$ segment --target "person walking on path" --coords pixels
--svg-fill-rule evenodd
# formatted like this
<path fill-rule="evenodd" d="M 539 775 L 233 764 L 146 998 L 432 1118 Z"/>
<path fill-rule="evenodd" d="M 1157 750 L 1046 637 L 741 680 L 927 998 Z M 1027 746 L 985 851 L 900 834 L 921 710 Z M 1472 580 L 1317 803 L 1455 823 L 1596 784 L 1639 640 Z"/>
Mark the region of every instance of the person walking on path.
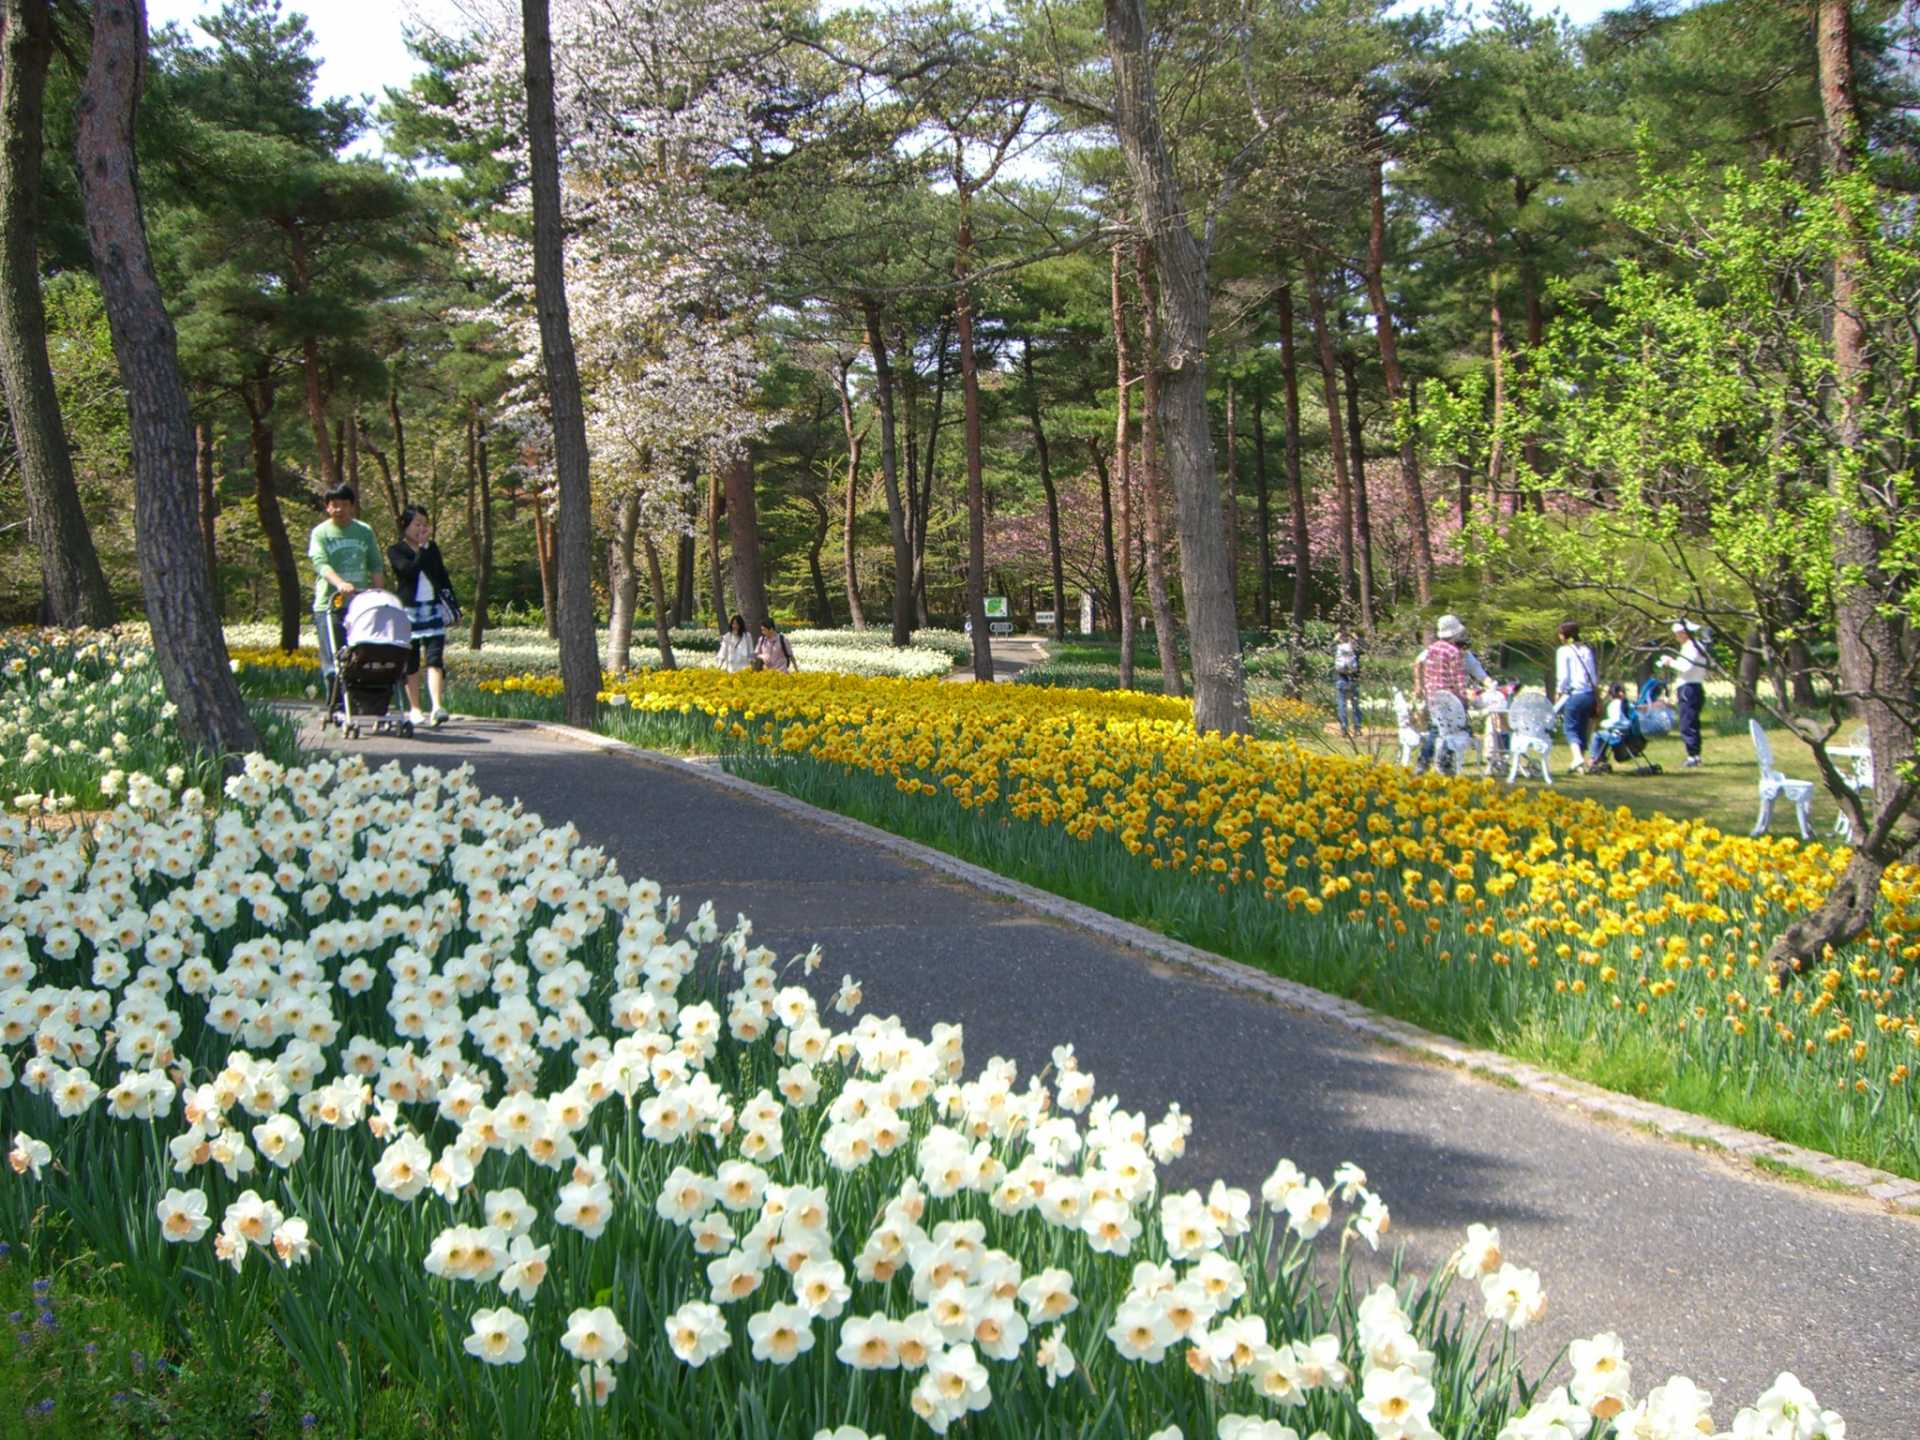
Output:
<path fill-rule="evenodd" d="M 1433 761 L 1438 739 L 1437 726 L 1432 717 L 1432 700 L 1441 693 L 1451 694 L 1458 700 L 1464 714 L 1468 706 L 1469 681 L 1485 687 L 1491 680 L 1481 662 L 1467 645 L 1467 627 L 1456 615 L 1448 614 L 1440 617 L 1435 626 L 1436 639 L 1417 656 L 1413 669 L 1414 690 L 1428 710 L 1429 722 L 1422 744 L 1416 773 L 1424 772 Z"/>
<path fill-rule="evenodd" d="M 791 648 L 785 636 L 780 633 L 773 619 L 769 617 L 761 622 L 761 635 L 754 654 L 761 667 L 765 669 L 782 672 L 797 669 Z"/>
<path fill-rule="evenodd" d="M 357 518 L 357 495 L 352 486 L 341 484 L 327 491 L 323 500 L 328 518 L 310 530 L 307 555 L 315 573 L 313 614 L 323 677 L 335 672 L 336 635 L 333 602 L 336 596 L 349 598 L 362 589 L 381 588 L 384 580 L 383 556 L 372 528 Z"/>
<path fill-rule="evenodd" d="M 1559 626 L 1560 645 L 1557 649 L 1554 692 L 1561 710 L 1563 727 L 1572 757 L 1571 769 L 1576 773 L 1584 773 L 1587 767 L 1587 750 L 1598 700 L 1597 665 L 1592 648 L 1581 642 L 1579 623 L 1569 620 Z"/>
<path fill-rule="evenodd" d="M 731 617 L 726 628 L 721 635 L 717 655 L 718 667 L 729 674 L 752 670 L 755 657 L 755 646 L 744 617 L 736 612 Z"/>
<path fill-rule="evenodd" d="M 1336 703 L 1336 716 L 1343 738 L 1353 740 L 1358 738 L 1362 727 L 1358 688 L 1360 667 L 1358 644 L 1350 631 L 1343 628 L 1336 632 L 1333 656 L 1333 679 Z"/>
<path fill-rule="evenodd" d="M 420 671 L 425 667 L 433 727 L 444 725 L 451 717 L 445 706 L 445 646 L 448 627 L 458 616 L 458 606 L 450 578 L 432 532 L 430 516 L 423 507 L 408 504 L 399 516 L 400 540 L 387 551 L 397 595 L 406 608 L 412 627 L 412 657 L 405 683 L 413 725 L 427 723 L 420 704 Z"/>
<path fill-rule="evenodd" d="M 1658 656 L 1655 663 L 1674 671 L 1679 733 L 1685 749 L 1687 768 L 1697 768 L 1701 762 L 1702 744 L 1700 717 L 1704 702 L 1704 685 L 1712 665 L 1711 657 L 1706 648 L 1706 631 L 1697 631 L 1683 619 L 1676 619 L 1671 628 L 1678 644 L 1678 652 Z"/>

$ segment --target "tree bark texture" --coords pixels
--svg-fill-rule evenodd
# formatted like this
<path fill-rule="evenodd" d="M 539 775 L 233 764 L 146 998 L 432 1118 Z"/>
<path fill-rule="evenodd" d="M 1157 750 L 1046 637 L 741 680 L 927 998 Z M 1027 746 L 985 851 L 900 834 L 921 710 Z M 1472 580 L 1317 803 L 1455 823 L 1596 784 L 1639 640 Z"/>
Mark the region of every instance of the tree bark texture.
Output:
<path fill-rule="evenodd" d="M 28 510 L 28 530 L 38 551 L 48 617 L 57 626 L 109 626 L 115 619 L 115 606 L 82 509 L 48 353 L 38 257 L 42 175 L 44 90 L 53 42 L 48 0 L 5 0 L 0 7 L 0 381 L 4 386 Z"/>
<path fill-rule="evenodd" d="M 470 649 L 476 652 L 482 650 L 488 617 L 494 553 L 494 524 L 486 431 L 474 417 L 476 469 L 479 492 L 478 514 L 480 529 L 476 563 L 476 575 L 469 640 Z"/>
<path fill-rule="evenodd" d="M 393 438 L 395 481 L 399 503 L 403 507 L 409 502 L 406 463 L 406 449 L 405 432 L 398 400 L 397 379 L 390 379 L 387 407 Z"/>
<path fill-rule="evenodd" d="M 969 276 L 973 241 L 967 197 L 963 192 L 955 249 L 955 321 L 961 366 L 968 531 L 967 609 L 971 624 L 973 674 L 977 682 L 991 683 L 994 678 L 991 640 L 984 608 L 986 586 L 982 441 L 979 391 L 972 323 L 972 294 Z"/>
<path fill-rule="evenodd" d="M 876 400 L 881 425 L 881 469 L 894 561 L 894 586 L 891 642 L 897 646 L 908 645 L 915 627 L 917 564 L 909 496 L 903 497 L 900 473 L 896 386 L 877 303 L 869 301 L 864 307 L 865 339 L 875 368 Z M 913 479 L 909 474 L 907 486 L 910 493 Z"/>
<path fill-rule="evenodd" d="M 1376 155 L 1371 170 L 1371 208 L 1366 283 L 1372 306 L 1385 381 L 1395 428 L 1400 434 L 1399 450 L 1401 478 L 1408 506 L 1416 597 L 1420 606 L 1431 604 L 1433 565 L 1429 523 L 1413 431 L 1400 412 L 1406 389 L 1398 358 L 1394 321 L 1384 287 L 1385 214 L 1384 203 L 1384 160 Z"/>
<path fill-rule="evenodd" d="M 1875 469 L 1885 463 L 1866 442 L 1865 412 L 1871 380 L 1869 336 L 1860 312 L 1861 269 L 1865 263 L 1857 217 L 1842 212 L 1847 231 L 1837 247 L 1833 266 L 1832 393 L 1836 447 L 1829 478 L 1836 587 L 1835 624 L 1839 655 L 1839 690 L 1866 724 L 1876 780 L 1870 815 L 1859 805 L 1850 860 L 1821 906 L 1792 923 L 1773 943 L 1768 958 L 1778 969 L 1798 971 L 1825 951 L 1856 939 L 1869 926 L 1880 898 L 1880 877 L 1911 849 L 1911 828 L 1903 822 L 1919 788 L 1911 775 L 1917 738 L 1899 703 L 1912 700 L 1913 675 L 1906 644 L 1897 621 L 1898 582 L 1885 563 L 1884 540 L 1891 519 L 1876 489 L 1884 480 Z M 1848 0 L 1820 0 L 1814 17 L 1828 178 L 1848 177 L 1858 164 L 1863 144 L 1852 71 L 1851 5 Z M 1829 776 L 1828 787 L 1846 806 L 1845 788 Z M 1823 774 L 1833 769 L 1821 751 Z"/>
<path fill-rule="evenodd" d="M 725 576 L 721 563 L 720 546 L 720 529 L 723 500 L 718 468 L 710 474 L 706 511 L 706 532 L 709 568 L 716 628 L 725 631 L 731 623 L 726 603 Z"/>
<path fill-rule="evenodd" d="M 1329 445 L 1338 499 L 1339 595 L 1342 606 L 1355 604 L 1355 583 L 1350 466 L 1344 437 L 1336 374 L 1337 365 L 1328 324 L 1327 309 L 1320 277 L 1310 261 L 1305 269 L 1311 322 L 1318 354 L 1329 435 Z"/>
<path fill-rule="evenodd" d="M 754 472 L 750 455 L 744 449 L 724 465 L 723 478 L 730 548 L 732 588 L 736 604 L 747 622 L 750 634 L 757 635 L 761 624 L 770 615 L 761 568 Z"/>
<path fill-rule="evenodd" d="M 1497 519 L 1505 465 L 1504 432 L 1507 414 L 1505 367 L 1506 341 L 1499 291 L 1499 274 L 1497 270 L 1492 273 L 1489 311 L 1492 373 L 1492 413 L 1488 467 L 1488 484 L 1493 516 Z M 1510 501 L 1509 514 L 1518 514 L 1521 501 L 1520 486 L 1514 485 L 1509 492 Z"/>
<path fill-rule="evenodd" d="M 231 670 L 197 533 L 191 418 L 178 363 L 175 332 L 151 264 L 140 201 L 132 135 L 147 44 L 144 0 L 98 0 L 93 9 L 93 50 L 79 104 L 77 151 L 88 234 L 121 376 L 128 398 L 139 569 L 156 658 L 186 746 L 231 755 L 258 749 L 259 737 Z"/>
<path fill-rule="evenodd" d="M 1119 686 L 1124 689 L 1133 688 L 1135 630 L 1133 600 L 1132 447 L 1130 416 L 1132 394 L 1127 320 L 1121 280 L 1122 268 L 1120 249 L 1117 244 L 1112 251 L 1112 324 L 1116 353 L 1116 387 L 1115 464 L 1118 573 L 1116 591 L 1116 608 L 1119 631 Z"/>
<path fill-rule="evenodd" d="M 653 603 L 655 639 L 661 669 L 670 671 L 678 668 L 671 640 L 668 598 L 664 578 L 664 569 L 656 542 L 651 535 L 642 535 L 641 544 L 646 559 L 650 589 Z"/>
<path fill-rule="evenodd" d="M 580 382 L 572 336 L 565 284 L 560 180 L 555 123 L 548 0 L 522 0 L 530 162 L 534 218 L 534 261 L 536 304 L 551 408 L 559 494 L 556 554 L 561 668 L 567 723 L 586 729 L 596 716 L 600 673 L 595 647 L 591 580 L 589 471 Z"/>
<path fill-rule="evenodd" d="M 1285 455 L 1294 557 L 1294 578 L 1290 617 L 1294 631 L 1305 625 L 1310 599 L 1311 575 L 1310 533 L 1308 525 L 1301 462 L 1301 436 L 1297 353 L 1291 285 L 1281 285 L 1277 299 L 1282 356 Z"/>
<path fill-rule="evenodd" d="M 1363 425 L 1360 416 L 1358 364 L 1354 356 L 1343 347 L 1341 354 L 1352 477 L 1352 512 L 1357 595 L 1362 631 L 1368 637 L 1374 635 L 1373 550 Z"/>
<path fill-rule="evenodd" d="M 1065 635 L 1064 582 L 1057 489 L 1051 473 L 1049 444 L 1042 420 L 1032 358 L 1032 341 L 1028 337 L 1023 343 L 1023 364 L 1029 419 L 1047 509 L 1049 553 L 1055 638 L 1062 641 Z"/>
<path fill-rule="evenodd" d="M 857 631 L 865 630 L 866 624 L 858 583 L 856 535 L 860 466 L 866 431 L 856 428 L 848 380 L 849 362 L 840 362 L 835 365 L 835 377 L 844 435 L 848 448 L 843 527 L 843 562 L 851 628 Z M 812 554 L 817 569 L 819 551 L 817 543 Z"/>
<path fill-rule="evenodd" d="M 1099 480 L 1102 517 L 1102 553 L 1107 587 L 1106 596 L 1109 618 L 1118 624 L 1120 586 L 1115 535 L 1115 511 L 1111 474 L 1097 436 L 1088 438 L 1087 443 Z"/>
<path fill-rule="evenodd" d="M 610 599 L 610 618 L 604 669 L 614 675 L 624 675 L 630 668 L 631 639 L 638 594 L 638 575 L 635 563 L 635 548 L 640 502 L 637 489 L 627 489 L 616 501 L 614 517 L 614 533 L 608 540 L 608 584 Z"/>
<path fill-rule="evenodd" d="M 1165 533 L 1165 486 L 1162 474 L 1159 414 L 1161 395 L 1160 353 L 1152 250 L 1142 241 L 1134 246 L 1135 273 L 1141 299 L 1143 340 L 1141 457 L 1146 518 L 1148 590 L 1165 695 L 1183 697 L 1177 632 L 1167 585 Z"/>
<path fill-rule="evenodd" d="M 1271 531 L 1272 523 L 1262 396 L 1256 388 L 1252 398 L 1252 423 L 1255 457 L 1255 475 L 1258 534 L 1257 556 L 1260 569 L 1258 599 L 1260 624 L 1263 630 L 1271 631 L 1273 624 L 1272 548 Z"/>
<path fill-rule="evenodd" d="M 1145 229 L 1160 260 L 1163 352 L 1152 360 L 1162 371 L 1162 416 L 1168 472 L 1176 498 L 1187 623 L 1194 672 L 1196 730 L 1246 735 L 1251 725 L 1239 642 L 1206 399 L 1209 299 L 1206 251 L 1189 227 L 1160 120 L 1151 67 L 1145 0 L 1104 0 L 1105 31 L 1113 78 L 1115 125 Z"/>
<path fill-rule="evenodd" d="M 691 625 L 696 612 L 695 594 L 696 544 L 691 528 L 679 534 L 676 544 L 675 575 L 675 590 L 672 609 L 675 625 Z M 690 517 L 686 523 L 692 524 Z"/>
<path fill-rule="evenodd" d="M 1238 625 L 1239 578 L 1241 571 L 1240 552 L 1238 486 L 1238 419 L 1236 411 L 1236 386 L 1230 378 L 1224 388 L 1224 470 L 1223 515 L 1227 530 L 1229 572 L 1232 578 L 1236 620 Z"/>

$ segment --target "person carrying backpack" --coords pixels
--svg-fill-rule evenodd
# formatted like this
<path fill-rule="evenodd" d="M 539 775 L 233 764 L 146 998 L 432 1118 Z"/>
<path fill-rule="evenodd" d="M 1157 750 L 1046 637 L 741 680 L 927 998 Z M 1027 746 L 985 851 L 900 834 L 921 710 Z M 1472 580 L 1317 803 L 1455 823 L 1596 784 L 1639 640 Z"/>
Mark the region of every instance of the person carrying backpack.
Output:
<path fill-rule="evenodd" d="M 797 670 L 790 644 L 770 617 L 761 621 L 761 636 L 755 650 L 755 658 L 763 669 L 777 671 Z"/>

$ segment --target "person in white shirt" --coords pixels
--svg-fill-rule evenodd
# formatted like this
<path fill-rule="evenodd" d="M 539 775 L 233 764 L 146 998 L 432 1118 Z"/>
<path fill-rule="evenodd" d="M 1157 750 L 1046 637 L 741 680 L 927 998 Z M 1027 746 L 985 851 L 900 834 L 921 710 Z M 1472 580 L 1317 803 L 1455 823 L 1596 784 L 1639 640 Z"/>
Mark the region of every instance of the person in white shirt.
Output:
<path fill-rule="evenodd" d="M 1578 774 L 1586 768 L 1586 752 L 1598 699 L 1597 664 L 1592 649 L 1580 641 L 1580 625 L 1568 620 L 1559 627 L 1560 645 L 1557 651 L 1554 692 L 1561 710 L 1564 732 L 1572 754 L 1571 768 Z"/>
<path fill-rule="evenodd" d="M 1701 764 L 1701 740 L 1700 717 L 1704 701 L 1704 684 L 1712 667 L 1712 658 L 1706 647 L 1707 634 L 1703 629 L 1697 631 L 1683 619 L 1674 621 L 1671 628 L 1679 647 L 1677 652 L 1658 656 L 1655 663 L 1674 672 L 1679 731 L 1686 753 L 1685 765 L 1691 769 Z"/>
<path fill-rule="evenodd" d="M 735 673 L 752 669 L 755 646 L 743 616 L 737 613 L 731 617 L 727 629 L 722 633 L 718 651 L 718 667 L 728 673 Z"/>

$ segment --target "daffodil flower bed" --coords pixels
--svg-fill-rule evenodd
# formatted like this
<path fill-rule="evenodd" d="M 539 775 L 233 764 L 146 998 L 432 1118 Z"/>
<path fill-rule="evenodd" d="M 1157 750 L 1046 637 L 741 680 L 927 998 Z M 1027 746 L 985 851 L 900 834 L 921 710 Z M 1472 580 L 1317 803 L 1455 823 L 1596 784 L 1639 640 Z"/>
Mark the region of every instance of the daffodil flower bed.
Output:
<path fill-rule="evenodd" d="M 932 678 L 944 675 L 968 653 L 964 639 L 948 631 L 917 631 L 911 646 L 895 649 L 886 630 L 850 631 L 801 629 L 785 632 L 802 671 L 822 671 L 869 676 Z M 459 685 L 473 684 L 491 692 L 510 679 L 536 677 L 558 683 L 558 644 L 541 629 L 503 626 L 486 631 L 484 648 L 476 654 L 457 642 L 450 642 L 447 659 L 450 678 Z M 318 655 L 308 629 L 300 649 L 289 653 L 278 648 L 278 627 L 253 623 L 225 627 L 230 655 L 263 693 L 298 694 L 319 684 Z M 672 632 L 677 666 L 690 669 L 713 668 L 717 662 L 717 631 L 678 628 Z M 635 629 L 629 660 L 635 669 L 649 669 L 659 663 L 650 629 Z M 597 653 L 606 654 L 606 631 L 596 635 Z"/>
<path fill-rule="evenodd" d="M 1774 933 L 1823 896 L 1846 854 L 1817 844 L 1731 836 L 1702 824 L 1638 817 L 1556 792 L 1431 777 L 1282 744 L 1195 736 L 1189 704 L 1136 693 L 929 685 L 833 677 L 689 673 L 636 676 L 605 693 L 613 732 L 645 741 L 650 725 L 681 744 L 696 723 L 736 770 L 822 805 L 913 835 L 1209 947 L 1472 1039 L 1830 1152 L 1920 1176 L 1920 1116 L 1910 1076 L 1920 1049 L 1912 970 L 1920 954 L 1920 878 L 1910 867 L 1889 871 L 1873 931 L 1781 994 L 1761 960 Z"/>
<path fill-rule="evenodd" d="M 270 1327 L 350 1434 L 378 1385 L 401 1381 L 437 1398 L 470 1435 L 529 1435 L 570 1410 L 574 1433 L 769 1437 L 939 1435 L 1505 1440 L 1713 1434 L 1710 1397 L 1679 1376 L 1640 1395 L 1615 1335 L 1576 1342 L 1566 1384 L 1525 1379 L 1508 1336 L 1545 1313 L 1540 1277 L 1503 1254 L 1497 1230 L 1475 1225 L 1436 1276 L 1362 1282 L 1357 1257 L 1389 1228 L 1387 1204 L 1355 1166 L 1318 1179 L 1281 1160 L 1255 1196 L 1224 1184 L 1173 1190 L 1159 1172 L 1182 1153 L 1190 1123 L 1176 1106 L 1154 1123 L 1105 1096 L 1065 1044 L 1038 1076 L 995 1058 L 969 1076 L 960 1027 L 940 1024 L 924 1038 L 859 1009 L 860 986 L 809 989 L 818 951 L 782 963 L 751 932 L 625 877 L 574 833 L 477 791 L 466 772 L 371 770 L 354 757 L 291 770 L 254 756 L 213 812 L 145 775 L 89 839 L 0 822 L 0 1089 L 11 1148 L 0 1181 L 0 1228 L 18 1245 L 49 1213 L 67 1217 L 142 1307 L 212 1317 L 218 1352 Z M 1729 1432 L 1736 1437 L 1841 1437 L 1844 1427 L 1787 1374 Z"/>
<path fill-rule="evenodd" d="M 165 775 L 172 786 L 216 784 L 218 771 L 210 756 L 188 753 L 175 724 L 176 707 L 168 700 L 149 646 L 117 632 L 17 630 L 0 634 L 0 807 L 22 814 L 55 817 L 74 811 L 89 812 L 114 804 L 131 772 Z M 295 752 L 291 729 L 259 706 L 254 717 L 278 757 L 289 760 Z"/>

